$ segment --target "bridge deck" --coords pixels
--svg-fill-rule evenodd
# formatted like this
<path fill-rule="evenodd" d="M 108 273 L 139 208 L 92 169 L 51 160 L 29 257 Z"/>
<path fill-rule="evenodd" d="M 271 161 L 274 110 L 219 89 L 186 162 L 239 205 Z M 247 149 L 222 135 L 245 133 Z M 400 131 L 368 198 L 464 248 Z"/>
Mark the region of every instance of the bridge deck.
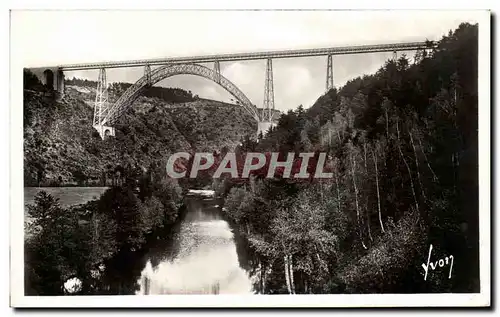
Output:
<path fill-rule="evenodd" d="M 205 63 L 219 61 L 233 61 L 254 60 L 272 58 L 282 58 L 303 57 L 350 54 L 402 51 L 407 51 L 420 49 L 431 48 L 435 45 L 433 42 L 406 42 L 404 43 L 399 43 L 370 45 L 350 46 L 323 48 L 294 50 L 288 50 L 261 52 L 226 54 L 185 57 L 178 57 L 154 59 L 132 60 L 124 61 L 87 63 L 63 65 L 56 66 L 65 71 L 92 69 L 130 67 L 135 67 L 149 65 L 158 65 L 188 63 Z"/>

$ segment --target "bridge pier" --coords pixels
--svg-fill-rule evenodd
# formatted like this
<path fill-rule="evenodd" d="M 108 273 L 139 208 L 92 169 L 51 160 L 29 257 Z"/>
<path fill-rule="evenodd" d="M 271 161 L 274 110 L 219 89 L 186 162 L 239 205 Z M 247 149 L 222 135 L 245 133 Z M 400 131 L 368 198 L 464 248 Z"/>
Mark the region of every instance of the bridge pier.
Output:
<path fill-rule="evenodd" d="M 330 90 L 334 88 L 333 77 L 333 63 L 332 56 L 330 53 L 327 58 L 327 66 L 326 85 L 326 93 Z"/>
<path fill-rule="evenodd" d="M 266 71 L 264 99 L 263 112 L 261 115 L 262 121 L 266 121 L 270 122 L 272 120 L 273 112 L 275 108 L 274 103 L 274 95 L 273 76 L 272 59 L 268 58 L 267 61 Z"/>
<path fill-rule="evenodd" d="M 96 97 L 94 106 L 94 110 L 93 127 L 96 129 L 103 140 L 109 136 L 115 136 L 115 129 L 112 127 L 103 125 L 105 117 L 109 110 L 110 106 L 108 102 L 108 91 L 106 75 L 106 69 L 102 67 L 99 71 L 98 82 L 98 86 L 96 90 Z M 149 65 L 146 66 L 148 69 Z"/>
<path fill-rule="evenodd" d="M 221 79 L 220 70 L 220 64 L 218 60 L 217 59 L 214 63 L 214 79 L 213 79 L 216 83 L 220 84 Z"/>
<path fill-rule="evenodd" d="M 64 95 L 65 85 L 65 77 L 64 73 L 62 69 L 58 67 L 52 67 L 48 68 L 29 68 L 29 71 L 33 73 L 40 81 L 49 91 L 53 91 L 57 93 L 58 97 L 62 97 Z"/>
<path fill-rule="evenodd" d="M 262 133 L 263 136 L 265 136 L 271 127 L 275 127 L 276 125 L 277 124 L 271 121 L 259 121 L 258 124 L 257 136 L 258 136 Z"/>
<path fill-rule="evenodd" d="M 115 128 L 113 127 L 103 125 L 97 124 L 99 125 L 93 125 L 93 128 L 97 130 L 100 136 L 103 140 L 107 137 L 111 136 L 115 136 Z"/>

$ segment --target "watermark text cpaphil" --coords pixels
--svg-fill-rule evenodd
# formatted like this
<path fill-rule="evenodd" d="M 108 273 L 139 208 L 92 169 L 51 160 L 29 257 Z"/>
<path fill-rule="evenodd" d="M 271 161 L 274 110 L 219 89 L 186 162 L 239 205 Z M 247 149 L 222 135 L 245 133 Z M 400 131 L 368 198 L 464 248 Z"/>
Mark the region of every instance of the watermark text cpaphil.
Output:
<path fill-rule="evenodd" d="M 178 152 L 170 156 L 167 163 L 166 170 L 169 177 L 174 178 L 196 178 L 200 172 L 206 171 L 210 171 L 213 178 L 219 178 L 225 174 L 229 175 L 233 178 L 249 178 L 251 174 L 259 174 L 267 178 L 272 178 L 278 176 L 285 178 L 305 179 L 316 178 L 333 178 L 333 167 L 328 158 L 327 153 L 322 152 L 286 153 L 277 153 L 279 152 L 265 153 L 251 152 L 243 154 L 238 154 L 233 152 L 229 152 L 223 155 L 208 152 L 196 153 L 192 154 L 185 152 Z"/>

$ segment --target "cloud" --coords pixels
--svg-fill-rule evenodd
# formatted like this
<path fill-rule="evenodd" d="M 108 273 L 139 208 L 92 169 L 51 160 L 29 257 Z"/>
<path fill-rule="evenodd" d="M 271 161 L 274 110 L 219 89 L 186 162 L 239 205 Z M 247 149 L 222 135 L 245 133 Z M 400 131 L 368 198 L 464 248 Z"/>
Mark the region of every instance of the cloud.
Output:
<path fill-rule="evenodd" d="M 261 107 L 263 102 L 265 75 L 265 61 L 251 61 L 247 62 L 224 63 L 225 67 L 221 69 L 221 74 L 237 86 L 250 100 L 254 104 L 258 107 Z"/>
<path fill-rule="evenodd" d="M 71 63 L 212 54 L 353 45 L 376 43 L 439 39 L 464 21 L 473 22 L 477 20 L 480 11 L 213 11 L 12 11 L 12 55 L 21 60 L 23 65 L 30 67 Z M 273 60 L 276 108 L 282 110 L 294 108 L 301 104 L 308 108 L 325 90 L 326 72 L 326 57 L 304 58 Z M 221 62 L 221 73 L 241 89 L 253 103 L 260 107 L 264 98 L 265 60 L 244 62 Z M 374 72 L 392 55 L 385 53 L 372 54 L 334 56 L 334 82 L 337 87 L 355 77 Z M 163 81 L 157 85 L 183 88 L 206 98 L 229 100 L 230 96 L 216 84 L 205 79 L 194 76 L 176 76 Z M 134 82 L 143 75 L 143 68 L 111 69 L 107 71 L 109 82 L 119 81 Z M 67 72 L 67 76 L 96 80 L 98 71 Z"/>
<path fill-rule="evenodd" d="M 315 86 L 317 86 L 318 78 L 312 74 L 306 65 L 300 66 L 293 66 L 287 67 L 285 63 L 282 67 L 276 67 L 274 78 L 275 88 L 275 106 L 277 110 L 285 111 L 291 108 L 296 108 L 299 104 L 303 104 L 310 94 L 316 92 Z"/>

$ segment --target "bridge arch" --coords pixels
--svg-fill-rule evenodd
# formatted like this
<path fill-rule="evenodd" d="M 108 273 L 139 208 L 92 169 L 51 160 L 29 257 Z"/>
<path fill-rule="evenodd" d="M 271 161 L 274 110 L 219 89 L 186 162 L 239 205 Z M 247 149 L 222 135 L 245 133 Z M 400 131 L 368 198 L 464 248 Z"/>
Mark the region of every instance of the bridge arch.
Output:
<path fill-rule="evenodd" d="M 183 74 L 194 75 L 206 78 L 213 81 L 218 84 L 238 100 L 240 104 L 255 120 L 259 122 L 259 112 L 256 106 L 252 104 L 243 92 L 239 88 L 226 78 L 220 74 L 209 68 L 198 64 L 173 64 L 163 66 L 151 71 L 151 73 L 146 74 L 124 92 L 114 104 L 110 106 L 109 110 L 102 121 L 102 125 L 107 124 L 112 124 L 139 96 L 144 89 L 157 83 L 166 78 Z"/>
<path fill-rule="evenodd" d="M 44 83 L 47 87 L 48 89 L 52 90 L 54 87 L 54 73 L 52 70 L 48 69 L 47 69 L 43 72 L 44 78 Z"/>

